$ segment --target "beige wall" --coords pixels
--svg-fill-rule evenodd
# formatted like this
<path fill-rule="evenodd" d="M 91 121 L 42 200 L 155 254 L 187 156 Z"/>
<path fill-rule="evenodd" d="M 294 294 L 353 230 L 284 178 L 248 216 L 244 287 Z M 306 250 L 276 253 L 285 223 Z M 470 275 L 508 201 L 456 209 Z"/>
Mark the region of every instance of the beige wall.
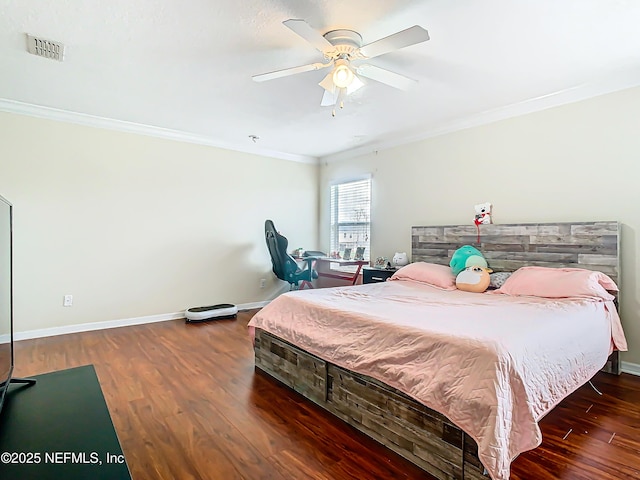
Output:
<path fill-rule="evenodd" d="M 315 246 L 317 237 L 317 166 L 149 137 L 80 126 L 0 112 L 0 193 L 14 204 L 14 291 L 16 332 L 179 312 L 189 307 L 222 303 L 252 303 L 270 299 L 282 286 L 273 275 L 264 240 L 264 220 L 269 217 L 296 245 Z M 74 306 L 62 307 L 63 294 L 73 294 Z M 259 289 L 261 277 L 267 279 L 266 289 Z"/>
<path fill-rule="evenodd" d="M 640 364 L 640 313 L 638 292 L 640 209 L 640 137 L 637 126 L 640 109 L 640 87 L 600 97 L 438 137 L 340 162 L 321 165 L 320 232 L 321 248 L 328 249 L 329 231 L 328 185 L 330 181 L 372 172 L 372 256 L 392 256 L 395 251 L 410 251 L 410 229 L 412 225 L 439 225 L 472 223 L 474 204 L 488 201 L 494 204 L 494 223 L 617 220 L 623 224 L 622 241 L 621 315 L 631 350 L 622 356 L 624 361 Z"/>

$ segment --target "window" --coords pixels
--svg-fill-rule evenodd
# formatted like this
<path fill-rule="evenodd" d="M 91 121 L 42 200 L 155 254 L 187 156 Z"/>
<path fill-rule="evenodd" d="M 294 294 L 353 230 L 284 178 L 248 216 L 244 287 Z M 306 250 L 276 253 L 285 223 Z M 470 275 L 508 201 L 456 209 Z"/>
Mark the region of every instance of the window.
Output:
<path fill-rule="evenodd" d="M 361 180 L 351 181 L 332 185 L 330 195 L 331 223 L 331 237 L 330 248 L 331 252 L 339 252 L 342 258 L 346 257 L 345 253 L 349 253 L 349 258 L 360 255 L 365 261 L 370 259 L 370 215 L 371 193 L 371 178 Z"/>

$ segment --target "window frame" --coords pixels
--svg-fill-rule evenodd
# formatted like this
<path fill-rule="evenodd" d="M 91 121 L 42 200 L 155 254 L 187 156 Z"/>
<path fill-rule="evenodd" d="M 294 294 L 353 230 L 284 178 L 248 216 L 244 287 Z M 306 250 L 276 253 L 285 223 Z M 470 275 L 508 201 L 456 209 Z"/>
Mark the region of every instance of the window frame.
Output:
<path fill-rule="evenodd" d="M 356 228 L 359 226 L 366 225 L 364 228 L 367 236 L 366 245 L 361 245 L 356 242 L 357 246 L 365 246 L 364 256 L 363 260 L 370 260 L 371 248 L 371 236 L 372 174 L 367 174 L 354 177 L 343 178 L 329 182 L 329 229 L 330 241 L 329 243 L 331 255 L 336 252 L 342 253 L 339 236 L 340 232 L 340 226 L 351 226 Z M 336 196 L 333 191 L 334 187 L 364 181 L 368 181 L 368 210 L 367 221 L 363 222 L 359 221 L 354 221 L 340 222 L 339 219 L 340 208 L 339 201 L 335 201 Z M 355 252 L 355 245 L 352 251 Z"/>

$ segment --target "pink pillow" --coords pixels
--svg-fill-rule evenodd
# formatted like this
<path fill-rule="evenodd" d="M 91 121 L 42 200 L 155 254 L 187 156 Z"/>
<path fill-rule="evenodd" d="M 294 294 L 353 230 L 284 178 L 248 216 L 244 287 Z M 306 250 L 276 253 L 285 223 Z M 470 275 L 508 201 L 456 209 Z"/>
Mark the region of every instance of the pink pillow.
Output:
<path fill-rule="evenodd" d="M 614 300 L 614 296 L 607 292 L 607 290 L 618 291 L 618 287 L 612 279 L 601 272 L 577 268 L 522 267 L 512 274 L 496 292 L 511 295 L 523 295 L 550 298 L 583 297 L 597 297 L 607 300 Z"/>
<path fill-rule="evenodd" d="M 414 262 L 403 267 L 393 274 L 389 280 L 406 280 L 424 283 L 443 290 L 456 290 L 455 278 L 449 266 L 435 264 L 423 262 Z"/>

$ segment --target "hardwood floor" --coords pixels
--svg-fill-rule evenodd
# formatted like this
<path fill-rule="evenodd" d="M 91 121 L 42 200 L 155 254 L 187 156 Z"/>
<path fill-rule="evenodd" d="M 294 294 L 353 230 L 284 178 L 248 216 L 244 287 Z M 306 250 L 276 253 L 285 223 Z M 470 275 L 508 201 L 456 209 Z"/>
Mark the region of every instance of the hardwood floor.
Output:
<path fill-rule="evenodd" d="M 88 364 L 95 366 L 113 421 L 134 480 L 159 479 L 327 479 L 431 479 L 429 475 L 271 379 L 254 372 L 253 353 L 246 326 L 254 311 L 239 312 L 238 319 L 189 324 L 179 320 L 16 342 L 16 376 L 23 377 Z M 512 480 L 607 479 L 640 478 L 640 377 L 624 374 L 618 377 L 598 373 L 593 382 L 603 395 L 599 395 L 589 386 L 584 386 L 554 409 L 541 423 L 544 440 L 539 448 L 521 455 L 512 465 Z"/>

